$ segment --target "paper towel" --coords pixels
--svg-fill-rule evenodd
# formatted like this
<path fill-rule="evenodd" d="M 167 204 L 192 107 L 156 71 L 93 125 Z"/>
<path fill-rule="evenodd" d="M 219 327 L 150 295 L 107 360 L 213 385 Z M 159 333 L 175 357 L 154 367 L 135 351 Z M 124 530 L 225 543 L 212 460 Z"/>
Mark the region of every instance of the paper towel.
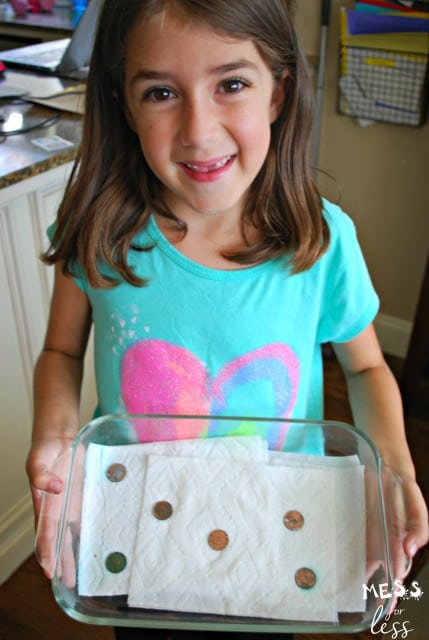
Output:
<path fill-rule="evenodd" d="M 336 596 L 337 607 L 339 612 L 364 612 L 366 604 L 362 596 L 362 585 L 366 583 L 366 514 L 364 480 L 364 468 L 357 455 L 332 457 L 327 457 L 299 454 L 292 454 L 285 452 L 269 452 L 270 464 L 279 465 L 296 466 L 300 468 L 323 468 L 333 476 L 336 528 L 336 543 L 335 547 L 338 589 Z"/>
<path fill-rule="evenodd" d="M 183 611 L 297 620 L 336 621 L 336 577 L 335 554 L 336 526 L 333 475 L 323 469 L 302 469 L 228 461 L 173 458 L 150 456 L 148 466 L 129 589 L 128 603 L 132 606 Z M 305 591 L 296 585 L 294 575 L 302 567 L 310 567 L 317 576 L 316 586 Z M 304 515 L 305 524 L 300 531 L 288 531 L 283 522 L 284 513 L 296 508 Z M 208 546 L 208 535 L 215 529 L 225 530 L 229 538 L 229 545 L 219 552 Z M 173 507 L 173 515 L 166 520 L 157 520 L 152 513 L 153 505 L 160 500 L 167 500 Z"/>

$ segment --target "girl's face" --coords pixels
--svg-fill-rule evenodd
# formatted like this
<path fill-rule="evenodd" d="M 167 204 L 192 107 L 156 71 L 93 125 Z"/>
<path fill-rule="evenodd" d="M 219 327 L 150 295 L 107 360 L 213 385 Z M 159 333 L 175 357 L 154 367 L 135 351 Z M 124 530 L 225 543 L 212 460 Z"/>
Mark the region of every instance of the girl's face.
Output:
<path fill-rule="evenodd" d="M 177 216 L 188 222 L 197 214 L 226 213 L 240 217 L 245 195 L 264 163 L 270 144 L 271 124 L 279 114 L 284 96 L 283 85 L 275 84 L 272 73 L 251 40 L 237 40 L 215 33 L 209 26 L 185 20 L 174 12 L 166 12 L 137 23 L 128 40 L 125 74 L 125 92 L 128 121 L 138 136 L 146 162 L 164 186 L 164 197 L 168 205 Z"/>

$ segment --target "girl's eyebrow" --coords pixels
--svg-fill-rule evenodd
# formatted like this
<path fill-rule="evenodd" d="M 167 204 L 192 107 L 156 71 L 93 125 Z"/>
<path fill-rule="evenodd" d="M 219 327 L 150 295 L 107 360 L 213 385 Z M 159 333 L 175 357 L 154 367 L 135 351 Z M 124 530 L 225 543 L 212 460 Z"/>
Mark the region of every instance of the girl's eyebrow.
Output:
<path fill-rule="evenodd" d="M 240 59 L 214 67 L 209 70 L 209 75 L 221 75 L 221 74 L 244 69 L 248 69 L 256 71 L 258 69 L 257 65 L 250 61 L 245 59 Z M 131 84 L 143 80 L 159 80 L 161 81 L 174 80 L 176 75 L 167 71 L 162 71 L 146 69 L 140 69 L 135 73 L 131 79 Z"/>
<path fill-rule="evenodd" d="M 243 69 L 247 69 L 256 70 L 258 69 L 257 65 L 250 61 L 245 59 L 239 59 L 239 60 L 224 64 L 219 66 L 212 69 L 211 72 L 215 74 L 219 74 L 232 71 Z"/>

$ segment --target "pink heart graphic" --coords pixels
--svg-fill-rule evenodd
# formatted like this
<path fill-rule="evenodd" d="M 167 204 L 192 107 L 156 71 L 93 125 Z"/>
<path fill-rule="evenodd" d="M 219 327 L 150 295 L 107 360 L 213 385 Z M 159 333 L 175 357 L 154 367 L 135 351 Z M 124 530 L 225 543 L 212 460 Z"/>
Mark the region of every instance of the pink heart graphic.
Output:
<path fill-rule="evenodd" d="M 233 360 L 222 367 L 213 380 L 200 360 L 185 348 L 160 340 L 143 340 L 132 345 L 123 355 L 121 371 L 121 391 L 126 411 L 131 414 L 146 414 L 208 416 L 248 415 L 246 409 L 258 402 L 258 390 L 268 396 L 272 411 L 265 417 L 276 418 L 286 418 L 290 416 L 295 403 L 299 374 L 299 362 L 293 350 L 285 344 L 275 343 L 263 346 Z M 166 440 L 201 437 L 207 435 L 222 435 L 222 421 L 214 421 L 209 427 L 206 421 L 197 418 L 179 423 L 175 420 L 146 420 L 139 424 L 139 439 L 143 441 Z"/>

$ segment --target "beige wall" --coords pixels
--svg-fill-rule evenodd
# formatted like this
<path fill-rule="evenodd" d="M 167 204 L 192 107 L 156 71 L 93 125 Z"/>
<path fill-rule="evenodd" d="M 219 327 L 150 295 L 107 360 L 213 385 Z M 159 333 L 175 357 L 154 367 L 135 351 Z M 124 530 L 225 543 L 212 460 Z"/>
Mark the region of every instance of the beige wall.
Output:
<path fill-rule="evenodd" d="M 319 158 L 319 167 L 334 177 L 338 184 L 324 177 L 320 179 L 320 185 L 325 195 L 331 199 L 336 200 L 340 191 L 341 205 L 354 219 L 372 277 L 381 299 L 381 314 L 377 328 L 383 345 L 383 330 L 391 329 L 390 336 L 386 336 L 389 351 L 403 356 L 415 311 L 429 244 L 429 122 L 420 128 L 379 123 L 363 128 L 356 120 L 337 113 L 338 52 L 339 48 L 339 6 L 353 7 L 353 0 L 332 0 L 331 18 L 328 33 L 328 47 Z M 297 0 L 297 26 L 306 51 L 313 54 L 318 51 L 320 30 L 319 23 L 321 0 Z"/>

